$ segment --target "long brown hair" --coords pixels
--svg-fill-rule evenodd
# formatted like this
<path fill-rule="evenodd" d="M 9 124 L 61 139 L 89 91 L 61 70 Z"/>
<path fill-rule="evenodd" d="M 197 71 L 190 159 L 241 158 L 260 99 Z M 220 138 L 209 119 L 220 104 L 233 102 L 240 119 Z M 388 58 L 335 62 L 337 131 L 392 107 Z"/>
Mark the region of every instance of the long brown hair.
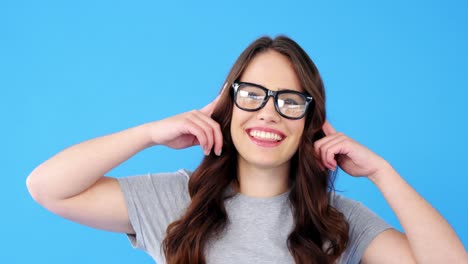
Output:
<path fill-rule="evenodd" d="M 348 225 L 343 215 L 330 205 L 329 191 L 333 188 L 334 174 L 320 167 L 314 150 L 313 143 L 324 136 L 321 128 L 325 120 L 325 93 L 323 83 L 316 67 L 304 50 L 294 41 L 284 35 L 273 39 L 266 37 L 259 38 L 246 48 L 234 64 L 226 79 L 225 83 L 229 86 L 240 77 L 251 60 L 260 53 L 273 49 L 289 58 L 300 81 L 302 88 L 314 98 L 306 116 L 304 132 L 297 151 L 291 159 L 289 178 L 290 188 L 289 201 L 293 210 L 294 228 L 288 238 L 288 248 L 297 263 L 332 263 L 343 253 L 348 241 Z M 227 217 L 224 201 L 231 198 L 226 196 L 225 190 L 233 181 L 237 183 L 237 152 L 231 139 L 230 126 L 233 107 L 231 89 L 223 89 L 220 100 L 211 117 L 220 124 L 223 136 L 223 154 L 219 157 L 212 154 L 204 158 L 200 165 L 193 173 L 189 181 L 189 193 L 191 197 L 191 203 L 183 216 L 168 226 L 167 235 L 163 242 L 164 253 L 168 264 L 206 263 L 204 250 L 208 240 L 213 239 L 226 227 Z"/>

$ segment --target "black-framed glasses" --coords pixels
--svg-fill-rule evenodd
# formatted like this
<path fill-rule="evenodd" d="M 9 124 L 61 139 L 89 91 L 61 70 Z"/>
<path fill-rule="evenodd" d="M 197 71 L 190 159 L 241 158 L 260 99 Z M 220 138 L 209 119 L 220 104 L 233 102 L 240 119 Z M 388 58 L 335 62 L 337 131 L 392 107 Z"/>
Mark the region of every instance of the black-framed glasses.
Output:
<path fill-rule="evenodd" d="M 272 91 L 260 85 L 247 82 L 234 82 L 232 86 L 234 93 L 234 103 L 239 108 L 246 111 L 257 111 L 264 107 L 270 97 L 274 97 L 274 103 L 276 111 L 282 116 L 289 119 L 300 119 L 305 116 L 307 109 L 313 98 L 306 94 L 297 91 L 289 90 Z"/>

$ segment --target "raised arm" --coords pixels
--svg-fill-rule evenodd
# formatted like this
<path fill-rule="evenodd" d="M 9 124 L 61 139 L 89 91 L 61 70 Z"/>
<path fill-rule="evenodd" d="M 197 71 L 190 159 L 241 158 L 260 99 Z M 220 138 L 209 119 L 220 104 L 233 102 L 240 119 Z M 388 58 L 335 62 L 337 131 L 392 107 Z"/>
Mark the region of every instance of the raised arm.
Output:
<path fill-rule="evenodd" d="M 108 172 L 140 151 L 148 147 L 156 145 L 163 145 L 178 149 L 196 145 L 202 145 L 206 155 L 213 149 L 216 153 L 220 153 L 222 146 L 222 135 L 218 124 L 210 117 L 216 102 L 214 101 L 201 110 L 196 110 L 165 119 L 130 128 L 123 131 L 89 140 L 70 147 L 57 154 L 34 169 L 27 179 L 27 187 L 32 197 L 41 205 L 56 214 L 76 222 L 101 229 L 132 234 L 134 231 L 129 221 L 126 205 L 117 179 L 103 176 Z"/>
<path fill-rule="evenodd" d="M 361 263 L 468 263 L 468 255 L 456 233 L 442 216 L 409 185 L 403 179 L 384 159 L 342 133 L 337 133 L 329 123 L 325 122 L 323 129 L 326 136 L 315 143 L 315 149 L 320 156 L 324 166 L 333 170 L 338 166 L 350 175 L 367 177 L 375 184 L 391 207 L 396 215 L 406 234 L 393 230 L 384 231 L 374 239 L 364 253 Z"/>
<path fill-rule="evenodd" d="M 378 171 L 368 177 L 378 188 L 394 212 L 405 232 L 407 241 L 401 241 L 402 244 L 409 244 L 413 256 L 417 263 L 453 263 L 468 264 L 468 256 L 460 240 L 453 229 L 443 217 L 421 196 L 387 163 Z M 371 244 L 364 256 L 363 263 L 384 263 L 378 260 L 386 257 L 389 263 L 396 255 L 391 256 L 388 252 L 389 245 L 400 249 L 401 245 L 397 245 L 399 238 L 395 230 L 394 233 L 382 234 L 381 238 L 377 237 L 376 242 Z M 397 254 L 396 250 L 392 251 Z"/>

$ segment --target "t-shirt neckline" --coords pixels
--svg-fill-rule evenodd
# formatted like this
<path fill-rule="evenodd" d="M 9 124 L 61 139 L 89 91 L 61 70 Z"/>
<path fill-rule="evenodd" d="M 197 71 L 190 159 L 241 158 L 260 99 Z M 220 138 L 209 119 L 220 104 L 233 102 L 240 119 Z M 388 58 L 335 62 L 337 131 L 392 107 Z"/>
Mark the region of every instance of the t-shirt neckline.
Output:
<path fill-rule="evenodd" d="M 272 203 L 284 200 L 289 196 L 290 190 L 290 189 L 280 194 L 270 197 L 257 197 L 249 196 L 245 194 L 236 191 L 230 186 L 228 186 L 228 193 L 233 193 L 234 195 L 232 196 L 236 197 L 241 200 L 252 203 Z"/>

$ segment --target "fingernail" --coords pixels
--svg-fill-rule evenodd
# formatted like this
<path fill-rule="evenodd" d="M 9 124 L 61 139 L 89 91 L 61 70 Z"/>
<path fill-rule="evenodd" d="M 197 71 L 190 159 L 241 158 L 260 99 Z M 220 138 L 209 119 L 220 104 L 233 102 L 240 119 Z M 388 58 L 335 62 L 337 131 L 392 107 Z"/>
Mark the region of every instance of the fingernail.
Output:
<path fill-rule="evenodd" d="M 222 152 L 222 149 L 220 149 L 217 154 L 217 156 L 221 156 Z"/>

